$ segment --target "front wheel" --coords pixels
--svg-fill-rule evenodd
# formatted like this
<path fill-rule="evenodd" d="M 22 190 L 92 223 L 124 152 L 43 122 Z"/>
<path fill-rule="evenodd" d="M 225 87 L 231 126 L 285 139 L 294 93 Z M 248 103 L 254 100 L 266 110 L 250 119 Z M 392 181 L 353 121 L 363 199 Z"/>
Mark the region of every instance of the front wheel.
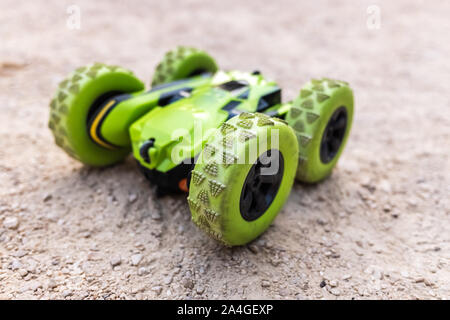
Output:
<path fill-rule="evenodd" d="M 228 246 L 241 245 L 245 244 L 256 238 L 267 229 L 282 208 L 288 197 L 293 183 L 296 171 L 298 150 L 296 137 L 292 129 L 281 120 L 269 117 L 263 114 L 242 113 L 223 124 L 216 135 L 212 136 L 205 146 L 197 161 L 191 177 L 188 200 L 194 223 L 201 229 L 217 240 Z"/>

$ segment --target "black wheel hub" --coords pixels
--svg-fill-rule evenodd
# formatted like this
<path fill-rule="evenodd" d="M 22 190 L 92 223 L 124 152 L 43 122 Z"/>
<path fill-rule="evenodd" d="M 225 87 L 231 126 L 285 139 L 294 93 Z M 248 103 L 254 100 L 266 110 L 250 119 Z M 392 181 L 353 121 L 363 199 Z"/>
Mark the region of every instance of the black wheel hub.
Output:
<path fill-rule="evenodd" d="M 254 221 L 264 214 L 275 198 L 280 187 L 284 171 L 284 160 L 280 151 L 272 148 L 260 156 L 256 162 L 251 168 L 245 180 L 240 199 L 240 208 L 241 216 L 247 221 Z"/>
<path fill-rule="evenodd" d="M 328 123 L 323 134 L 320 149 L 320 156 L 322 163 L 326 164 L 332 161 L 338 152 L 340 148 L 344 138 L 347 126 L 348 118 L 346 107 L 342 106 L 335 110 Z"/>

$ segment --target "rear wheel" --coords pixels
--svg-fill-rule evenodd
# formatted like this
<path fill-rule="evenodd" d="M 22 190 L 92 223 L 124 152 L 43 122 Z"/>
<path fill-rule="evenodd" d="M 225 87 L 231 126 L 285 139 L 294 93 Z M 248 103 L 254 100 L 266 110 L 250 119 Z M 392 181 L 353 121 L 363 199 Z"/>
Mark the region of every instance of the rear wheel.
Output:
<path fill-rule="evenodd" d="M 86 164 L 94 166 L 105 166 L 118 162 L 127 156 L 130 151 L 130 147 L 114 147 L 100 141 L 95 142 L 89 132 L 91 120 L 101 111 L 100 109 L 106 101 L 116 95 L 143 90 L 145 85 L 129 71 L 116 66 L 108 66 L 104 64 L 96 63 L 94 64 L 79 68 L 61 82 L 50 104 L 50 113 L 49 126 L 54 136 L 56 144 L 74 158 Z"/>
<path fill-rule="evenodd" d="M 298 97 L 294 102 L 286 117 L 286 121 L 294 130 L 298 138 L 299 150 L 299 163 L 296 176 L 299 181 L 313 183 L 322 180 L 331 174 L 345 146 L 351 127 L 353 116 L 353 93 L 346 82 L 329 79 L 320 80 L 312 80 L 302 88 Z"/>
<path fill-rule="evenodd" d="M 162 60 L 158 65 L 155 71 L 152 82 L 152 86 L 160 85 L 166 83 L 184 79 L 204 73 L 215 73 L 218 69 L 217 65 L 213 58 L 205 52 L 198 49 L 180 46 L 168 52 L 167 52 Z"/>
<path fill-rule="evenodd" d="M 191 176 L 188 200 L 192 215 L 192 219 L 196 225 L 217 240 L 229 246 L 242 245 L 256 238 L 267 229 L 282 208 L 287 199 L 292 186 L 296 171 L 298 150 L 295 135 L 292 129 L 281 121 L 262 114 L 243 113 L 224 123 L 217 134 L 211 137 L 205 146 L 196 164 Z"/>

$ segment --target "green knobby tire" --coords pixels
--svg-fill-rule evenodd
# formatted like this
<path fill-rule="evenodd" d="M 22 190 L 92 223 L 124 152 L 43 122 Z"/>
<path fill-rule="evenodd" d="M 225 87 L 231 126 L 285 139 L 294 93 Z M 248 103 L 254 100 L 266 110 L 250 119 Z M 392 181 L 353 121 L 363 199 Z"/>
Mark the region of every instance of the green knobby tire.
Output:
<path fill-rule="evenodd" d="M 88 135 L 88 115 L 91 107 L 96 100 L 105 94 L 112 92 L 130 93 L 144 89 L 144 84 L 129 71 L 117 66 L 110 66 L 99 63 L 90 65 L 78 68 L 60 83 L 50 104 L 50 117 L 48 125 L 54 136 L 56 144 L 74 158 L 85 164 L 93 166 L 105 166 L 113 164 L 125 158 L 131 152 L 130 147 L 123 148 L 109 149 L 96 144 Z"/>
<path fill-rule="evenodd" d="M 154 86 L 178 80 L 180 80 L 205 72 L 215 73 L 218 69 L 217 65 L 214 59 L 205 52 L 201 50 L 187 47 L 180 46 L 168 52 L 167 52 L 162 60 L 156 68 L 151 85 Z"/>
<path fill-rule="evenodd" d="M 224 123 L 219 129 L 217 133 L 211 136 L 201 153 L 191 174 L 188 200 L 193 222 L 213 238 L 228 246 L 243 245 L 253 240 L 267 229 L 282 208 L 288 197 L 295 178 L 298 152 L 297 139 L 293 130 L 282 120 L 269 117 L 263 114 L 242 113 Z M 283 156 L 283 168 L 280 172 L 279 186 L 273 194 L 273 199 L 265 210 L 261 210 L 258 217 L 251 221 L 243 218 L 240 205 L 241 196 L 248 174 L 260 156 L 268 150 L 276 150 Z M 272 132 L 278 132 L 278 136 L 272 137 Z"/>
<path fill-rule="evenodd" d="M 302 182 L 313 183 L 321 181 L 330 175 L 343 151 L 350 132 L 353 116 L 353 95 L 352 91 L 346 82 L 324 78 L 320 80 L 312 80 L 302 88 L 298 97 L 293 103 L 293 107 L 289 111 L 286 117 L 286 121 L 294 130 L 298 138 L 299 150 L 299 163 L 296 178 Z M 324 135 L 329 125 L 338 116 L 346 114 L 346 122 L 338 135 L 335 150 L 331 153 L 332 157 L 324 157 L 322 152 Z"/>

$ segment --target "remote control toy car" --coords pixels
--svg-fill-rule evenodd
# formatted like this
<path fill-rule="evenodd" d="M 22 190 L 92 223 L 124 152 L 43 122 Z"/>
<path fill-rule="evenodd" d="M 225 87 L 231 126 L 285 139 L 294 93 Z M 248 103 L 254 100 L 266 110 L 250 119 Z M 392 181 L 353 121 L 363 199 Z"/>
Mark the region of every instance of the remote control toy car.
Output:
<path fill-rule="evenodd" d="M 329 176 L 341 154 L 349 134 L 353 116 L 353 93 L 346 82 L 326 78 L 311 80 L 301 89 L 297 98 L 289 102 L 281 102 L 281 90 L 275 82 L 266 79 L 260 72 L 220 71 L 215 61 L 206 52 L 193 48 L 179 47 L 166 54 L 156 69 L 150 89 L 146 90 L 144 84 L 129 71 L 120 67 L 96 63 L 77 69 L 61 82 L 50 104 L 51 108 L 49 126 L 57 144 L 71 156 L 89 166 L 107 166 L 119 162 L 132 152 L 144 174 L 157 188 L 159 194 L 186 191 L 192 218 L 196 225 L 217 240 L 228 246 L 242 245 L 254 239 L 267 229 L 287 200 L 295 178 L 300 182 L 315 183 Z"/>

